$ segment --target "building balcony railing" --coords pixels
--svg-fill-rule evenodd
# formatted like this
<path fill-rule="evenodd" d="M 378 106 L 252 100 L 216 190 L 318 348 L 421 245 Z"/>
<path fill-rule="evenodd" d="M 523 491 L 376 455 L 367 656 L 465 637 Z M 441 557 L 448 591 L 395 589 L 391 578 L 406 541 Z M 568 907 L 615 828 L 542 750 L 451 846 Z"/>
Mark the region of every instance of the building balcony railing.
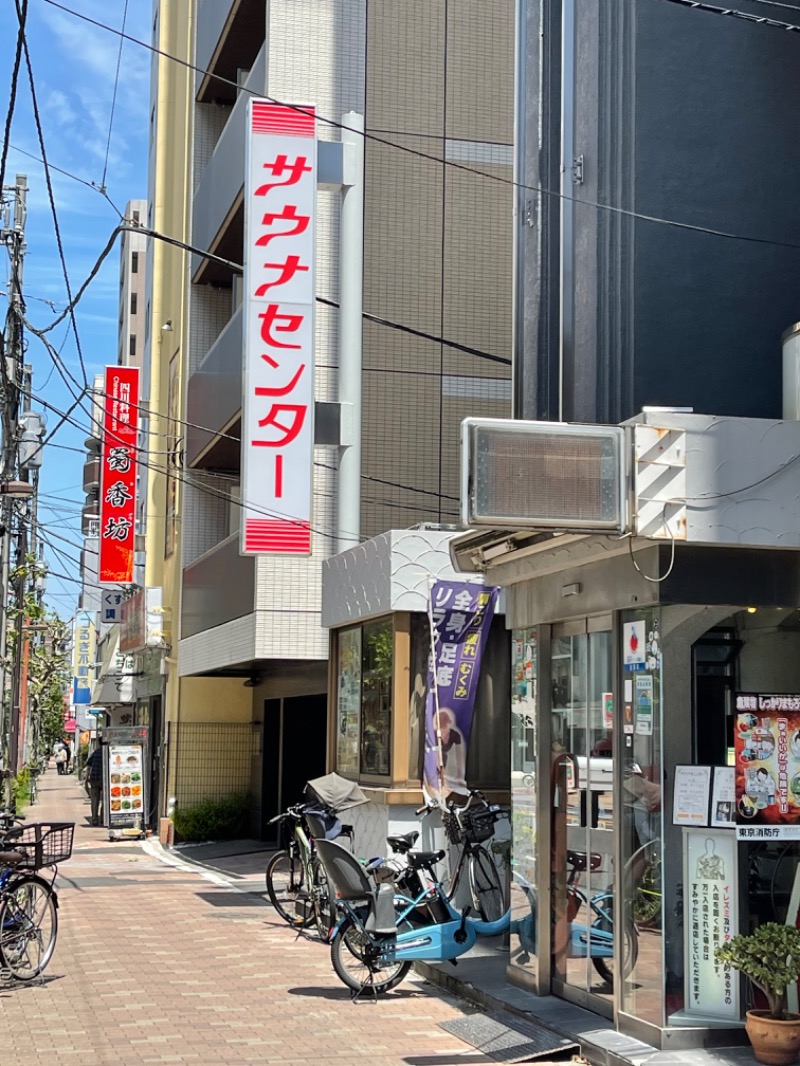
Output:
<path fill-rule="evenodd" d="M 263 93 L 266 80 L 266 61 L 267 51 L 265 46 L 260 52 L 245 83 L 250 92 L 240 93 L 207 166 L 200 180 L 193 202 L 193 243 L 195 247 L 211 250 L 218 255 L 239 263 L 242 253 L 243 209 L 240 204 L 244 179 L 246 108 L 251 92 Z M 215 282 L 230 283 L 231 271 L 223 265 L 195 254 L 192 258 L 192 274 L 195 282 Z M 227 242 L 225 230 L 236 230 Z"/>
<path fill-rule="evenodd" d="M 254 612 L 255 592 L 255 557 L 241 556 L 239 550 L 239 533 L 225 540 L 183 569 L 181 636 L 187 638 Z"/>
<path fill-rule="evenodd" d="M 234 471 L 239 469 L 240 449 L 237 418 L 241 413 L 242 395 L 243 315 L 241 306 L 232 317 L 188 382 L 187 411 L 186 459 L 189 466 L 220 471 Z"/>

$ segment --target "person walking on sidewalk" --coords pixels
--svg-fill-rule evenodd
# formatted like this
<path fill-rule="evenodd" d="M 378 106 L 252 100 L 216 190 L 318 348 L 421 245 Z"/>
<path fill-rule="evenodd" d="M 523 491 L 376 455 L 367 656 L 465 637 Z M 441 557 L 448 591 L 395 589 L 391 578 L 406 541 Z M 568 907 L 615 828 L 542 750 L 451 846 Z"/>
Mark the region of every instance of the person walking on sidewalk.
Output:
<path fill-rule="evenodd" d="M 91 826 L 98 826 L 102 824 L 102 816 L 101 812 L 102 804 L 103 777 L 102 748 L 101 741 L 89 755 L 86 766 L 86 777 L 88 782 L 91 805 Z"/>

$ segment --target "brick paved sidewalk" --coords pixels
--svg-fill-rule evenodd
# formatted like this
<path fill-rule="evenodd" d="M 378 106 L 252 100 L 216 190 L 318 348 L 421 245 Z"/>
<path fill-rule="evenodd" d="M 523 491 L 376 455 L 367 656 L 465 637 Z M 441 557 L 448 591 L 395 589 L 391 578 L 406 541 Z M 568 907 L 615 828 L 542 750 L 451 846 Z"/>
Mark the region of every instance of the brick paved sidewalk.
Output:
<path fill-rule="evenodd" d="M 488 1062 L 485 1057 L 440 1029 L 436 1023 L 462 1016 L 458 1001 L 412 977 L 377 1003 L 354 1003 L 331 970 L 328 949 L 318 942 L 295 935 L 258 896 L 205 880 L 201 874 L 171 867 L 146 854 L 138 842 L 108 842 L 106 830 L 88 827 L 89 805 L 75 775 L 58 776 L 53 768 L 42 777 L 40 800 L 28 813 L 29 820 L 74 820 L 77 824 L 74 857 L 59 870 L 60 926 L 57 950 L 42 984 L 0 988 L 0 1066 L 70 1064 L 85 1066 L 133 1066 L 140 1063 L 258 1064 L 334 1064 L 338 1066 L 446 1066 Z"/>

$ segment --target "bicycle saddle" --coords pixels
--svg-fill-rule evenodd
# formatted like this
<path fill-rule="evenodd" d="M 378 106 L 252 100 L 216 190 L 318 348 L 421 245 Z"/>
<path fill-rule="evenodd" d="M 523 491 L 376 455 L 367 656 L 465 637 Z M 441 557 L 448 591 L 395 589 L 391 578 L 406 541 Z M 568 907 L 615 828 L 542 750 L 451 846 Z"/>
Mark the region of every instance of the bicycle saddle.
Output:
<path fill-rule="evenodd" d="M 602 855 L 595 853 L 586 853 L 567 850 L 566 857 L 566 861 L 570 865 L 577 871 L 582 871 L 587 869 L 587 859 L 589 863 L 588 869 L 595 870 L 599 868 L 602 864 Z"/>
<path fill-rule="evenodd" d="M 25 854 L 17 851 L 0 851 L 0 866 L 5 866 L 7 867 L 16 865 L 24 861 L 26 857 Z"/>
<path fill-rule="evenodd" d="M 435 863 L 441 861 L 445 855 L 445 850 L 438 850 L 436 851 L 423 851 L 409 852 L 407 857 L 409 865 L 412 869 L 420 869 L 429 867 Z"/>
<path fill-rule="evenodd" d="M 417 831 L 411 831 L 403 835 L 396 835 L 388 836 L 387 840 L 393 851 L 403 854 L 408 853 L 421 834 Z"/>

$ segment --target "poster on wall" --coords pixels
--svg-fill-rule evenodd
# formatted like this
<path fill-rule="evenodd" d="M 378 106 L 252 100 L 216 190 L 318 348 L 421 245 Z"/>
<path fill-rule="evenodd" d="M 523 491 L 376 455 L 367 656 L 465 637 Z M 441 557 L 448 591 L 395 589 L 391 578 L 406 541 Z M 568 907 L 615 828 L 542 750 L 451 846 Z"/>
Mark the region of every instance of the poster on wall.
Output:
<path fill-rule="evenodd" d="M 739 693 L 736 697 L 735 746 L 735 790 L 737 838 L 747 840 L 772 839 L 800 839 L 800 695 Z"/>
<path fill-rule="evenodd" d="M 717 963 L 715 958 L 716 948 L 728 941 L 738 930 L 737 900 L 736 887 L 738 883 L 736 838 L 733 833 L 708 829 L 685 829 L 683 833 L 685 968 L 685 1012 L 692 1016 L 738 1019 L 740 1015 L 738 974 Z"/>
<path fill-rule="evenodd" d="M 717 828 L 735 828 L 736 817 L 735 772 L 733 766 L 714 767 L 711 801 L 710 826 Z"/>
<path fill-rule="evenodd" d="M 635 677 L 636 689 L 636 713 L 635 732 L 640 735 L 652 735 L 653 731 L 653 676 L 648 674 Z"/>
<path fill-rule="evenodd" d="M 629 669 L 644 669 L 646 664 L 646 623 L 643 619 L 630 622 L 623 623 L 623 643 L 624 665 Z"/>
<path fill-rule="evenodd" d="M 679 765 L 675 767 L 673 801 L 673 825 L 703 827 L 709 825 L 709 810 L 712 774 L 712 766 Z"/>

